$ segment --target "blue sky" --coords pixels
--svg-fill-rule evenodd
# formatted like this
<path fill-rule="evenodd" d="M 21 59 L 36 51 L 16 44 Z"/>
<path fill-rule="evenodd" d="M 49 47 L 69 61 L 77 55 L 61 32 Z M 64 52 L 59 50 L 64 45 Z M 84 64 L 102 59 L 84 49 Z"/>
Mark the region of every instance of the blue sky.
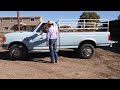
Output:
<path fill-rule="evenodd" d="M 45 21 L 52 20 L 53 21 L 57 21 L 59 19 L 78 19 L 79 17 L 82 13 L 83 12 L 85 11 L 20 11 L 20 16 L 43 16 Z M 100 14 L 101 19 L 106 19 L 113 20 L 117 19 L 118 15 L 120 15 L 120 11 L 93 11 L 96 12 L 99 16 Z M 0 11 L 0 16 L 16 16 L 16 11 Z"/>

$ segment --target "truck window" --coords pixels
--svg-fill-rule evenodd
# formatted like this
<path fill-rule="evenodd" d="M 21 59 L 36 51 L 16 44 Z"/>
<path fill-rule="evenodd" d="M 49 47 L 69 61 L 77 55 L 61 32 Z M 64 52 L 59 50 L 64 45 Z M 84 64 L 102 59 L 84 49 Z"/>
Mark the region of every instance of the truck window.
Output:
<path fill-rule="evenodd" d="M 43 29 L 42 29 L 44 33 L 47 33 L 48 28 L 46 23 L 45 25 L 44 23 Z"/>
<path fill-rule="evenodd" d="M 45 23 L 43 23 L 38 29 L 36 32 L 42 33 L 44 28 Z"/>
<path fill-rule="evenodd" d="M 38 26 L 41 22 L 37 25 L 36 26 L 35 28 L 31 30 L 33 32 Z"/>

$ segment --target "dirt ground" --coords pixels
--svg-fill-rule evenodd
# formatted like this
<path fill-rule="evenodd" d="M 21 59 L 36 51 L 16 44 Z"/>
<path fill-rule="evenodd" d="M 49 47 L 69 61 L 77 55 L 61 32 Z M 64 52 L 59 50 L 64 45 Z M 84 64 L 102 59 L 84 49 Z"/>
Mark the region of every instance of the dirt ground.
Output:
<path fill-rule="evenodd" d="M 96 49 L 94 57 L 90 59 L 79 59 L 73 50 L 64 50 L 59 52 L 59 63 L 55 64 L 49 63 L 50 61 L 49 53 L 37 53 L 29 54 L 26 60 L 22 61 L 22 60 L 17 61 L 13 61 L 9 60 L 8 53 L 9 52 L 2 49 L 0 49 L 0 79 L 120 79 L 120 46 L 118 45 L 114 45 L 113 48 L 107 47 L 102 48 L 98 48 Z"/>

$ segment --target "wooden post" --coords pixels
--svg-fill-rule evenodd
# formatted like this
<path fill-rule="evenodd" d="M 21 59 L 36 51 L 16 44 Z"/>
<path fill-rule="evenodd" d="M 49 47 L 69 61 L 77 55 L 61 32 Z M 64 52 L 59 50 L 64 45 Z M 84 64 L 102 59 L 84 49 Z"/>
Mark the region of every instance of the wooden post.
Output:
<path fill-rule="evenodd" d="M 18 31 L 20 31 L 20 20 L 19 11 L 17 11 L 17 15 L 18 21 Z"/>

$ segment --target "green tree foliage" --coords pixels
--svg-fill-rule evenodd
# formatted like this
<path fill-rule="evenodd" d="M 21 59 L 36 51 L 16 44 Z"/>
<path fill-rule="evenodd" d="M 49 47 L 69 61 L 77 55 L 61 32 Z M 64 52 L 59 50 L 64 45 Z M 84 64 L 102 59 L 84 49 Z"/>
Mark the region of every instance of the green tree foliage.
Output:
<path fill-rule="evenodd" d="M 79 19 L 100 19 L 100 16 L 95 12 L 83 12 Z"/>

